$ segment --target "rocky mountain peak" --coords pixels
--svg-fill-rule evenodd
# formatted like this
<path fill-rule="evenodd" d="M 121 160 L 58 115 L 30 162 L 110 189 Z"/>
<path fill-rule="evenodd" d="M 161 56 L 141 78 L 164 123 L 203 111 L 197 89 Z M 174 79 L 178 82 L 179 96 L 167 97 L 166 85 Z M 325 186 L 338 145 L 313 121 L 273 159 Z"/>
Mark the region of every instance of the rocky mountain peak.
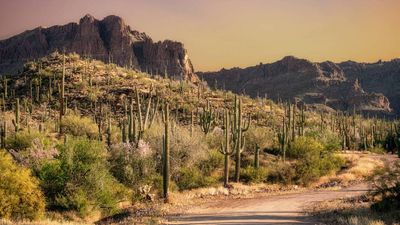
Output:
<path fill-rule="evenodd" d="M 108 16 L 101 20 L 98 20 L 91 15 L 87 14 L 79 20 L 79 23 L 70 23 L 65 25 L 39 29 L 25 32 L 0 42 L 0 73 L 14 73 L 21 69 L 23 64 L 27 61 L 42 57 L 58 50 L 65 50 L 67 52 L 73 52 L 101 60 L 105 62 L 111 61 L 121 66 L 125 66 L 155 74 L 163 75 L 167 75 L 172 78 L 196 81 L 197 77 L 194 73 L 194 69 L 188 56 L 187 52 L 182 43 L 174 41 L 165 41 L 153 42 L 151 38 L 144 33 L 132 29 L 126 24 L 122 18 L 114 15 Z"/>
<path fill-rule="evenodd" d="M 93 15 L 87 14 L 85 16 L 80 19 L 79 24 L 92 23 L 93 23 L 97 20 L 92 16 Z"/>

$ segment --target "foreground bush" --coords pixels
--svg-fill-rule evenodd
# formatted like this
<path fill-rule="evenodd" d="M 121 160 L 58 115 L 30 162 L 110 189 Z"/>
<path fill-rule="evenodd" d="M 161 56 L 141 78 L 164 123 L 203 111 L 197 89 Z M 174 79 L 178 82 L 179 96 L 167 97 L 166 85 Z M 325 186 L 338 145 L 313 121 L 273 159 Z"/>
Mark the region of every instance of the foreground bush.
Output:
<path fill-rule="evenodd" d="M 372 209 L 379 212 L 384 212 L 394 210 L 400 210 L 400 162 L 398 161 L 391 167 L 388 165 L 384 168 L 377 171 L 373 177 L 374 190 L 376 190 L 371 193 L 378 199 L 378 202 L 372 205 Z"/>
<path fill-rule="evenodd" d="M 158 159 L 155 158 L 154 153 L 150 147 L 147 143 L 143 141 L 139 141 L 137 148 L 135 144 L 126 143 L 122 143 L 118 144 L 112 146 L 109 152 L 109 160 L 111 168 L 111 172 L 120 182 L 128 187 L 136 189 L 142 185 L 148 185 L 157 186 L 153 177 L 157 176 L 156 167 L 156 163 Z"/>
<path fill-rule="evenodd" d="M 215 178 L 208 176 L 203 176 L 200 170 L 196 167 L 183 167 L 185 168 L 181 168 L 174 179 L 175 182 L 179 189 L 180 190 L 185 190 L 197 188 L 206 187 L 211 185 L 217 183 L 217 180 Z"/>
<path fill-rule="evenodd" d="M 107 156 L 107 152 L 104 146 L 101 142 L 80 138 L 68 141 L 65 145 L 58 145 L 59 155 L 51 163 L 45 164 L 39 174 L 41 185 L 43 189 L 50 207 L 78 211 L 81 216 L 86 216 L 92 210 L 99 209 L 106 214 L 112 213 L 117 210 L 117 203 L 126 197 L 126 191 L 124 187 L 112 177 L 108 169 Z"/>
<path fill-rule="evenodd" d="M 15 135 L 9 136 L 6 140 L 6 149 L 10 150 L 19 151 L 27 150 L 27 149 L 32 147 L 35 141 L 40 143 L 45 146 L 49 146 L 51 141 L 48 140 L 45 136 L 45 135 L 37 131 L 31 131 L 29 132 L 25 130 L 14 134 Z"/>
<path fill-rule="evenodd" d="M 38 183 L 36 179 L 32 177 L 30 171 L 17 165 L 12 159 L 10 155 L 4 151 L 0 149 L 0 218 L 11 219 L 29 219 L 33 220 L 39 218 L 43 215 L 45 207 L 45 202 L 41 192 L 38 187 Z"/>
<path fill-rule="evenodd" d="M 73 115 L 67 115 L 63 117 L 61 124 L 62 124 L 63 132 L 70 135 L 77 137 L 86 137 L 90 139 L 94 139 L 98 138 L 98 128 L 94 121 L 87 117 L 80 117 L 82 116 L 71 114 Z"/>
<path fill-rule="evenodd" d="M 267 177 L 268 173 L 267 169 L 262 167 L 258 168 L 254 168 L 253 166 L 249 166 L 243 169 L 242 168 L 240 180 L 246 183 L 261 183 L 267 180 Z"/>
<path fill-rule="evenodd" d="M 297 183 L 306 185 L 322 176 L 326 175 L 332 171 L 340 169 L 344 164 L 344 160 L 339 157 L 334 155 L 331 149 L 327 149 L 319 142 L 313 138 L 307 137 L 300 137 L 293 142 L 290 151 L 287 153 L 290 157 L 298 159 L 295 166 L 296 170 L 296 181 Z"/>

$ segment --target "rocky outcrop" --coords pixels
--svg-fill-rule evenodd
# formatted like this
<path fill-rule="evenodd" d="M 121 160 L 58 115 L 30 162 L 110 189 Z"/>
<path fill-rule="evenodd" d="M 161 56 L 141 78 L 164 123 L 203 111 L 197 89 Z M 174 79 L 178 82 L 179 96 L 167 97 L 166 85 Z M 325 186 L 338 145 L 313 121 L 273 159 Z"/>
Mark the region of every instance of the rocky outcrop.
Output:
<path fill-rule="evenodd" d="M 0 73 L 7 73 L 14 72 L 22 67 L 23 63 L 46 55 L 52 52 L 57 51 L 75 52 L 81 55 L 89 56 L 107 62 L 111 61 L 121 66 L 127 66 L 154 74 L 167 75 L 173 78 L 178 79 L 195 80 L 196 76 L 187 52 L 182 43 L 168 40 L 165 41 L 155 42 L 148 36 L 144 33 L 133 30 L 119 17 L 115 16 L 110 16 L 106 17 L 102 20 L 98 20 L 90 15 L 86 15 L 77 23 L 71 23 L 61 26 L 55 26 L 48 28 L 39 27 L 35 29 L 25 32 L 0 42 Z"/>
<path fill-rule="evenodd" d="M 320 63 L 314 63 L 304 59 L 299 59 L 292 56 L 288 56 L 276 62 L 269 64 L 262 64 L 242 69 L 238 68 L 226 69 L 216 72 L 198 73 L 199 77 L 207 81 L 210 86 L 230 90 L 237 93 L 245 93 L 253 97 L 260 96 L 266 96 L 275 100 L 302 102 L 316 108 L 322 108 L 325 110 L 337 110 L 350 111 L 355 107 L 359 110 L 367 113 L 376 114 L 385 114 L 390 115 L 392 111 L 389 99 L 385 96 L 384 87 L 382 89 L 364 89 L 365 77 L 360 76 L 367 66 L 359 64 L 345 67 L 341 64 L 337 64 L 329 61 Z M 353 73 L 358 75 L 348 75 L 349 69 Z M 400 94 L 392 101 L 399 100 Z M 396 85 L 400 84 L 399 80 Z"/>

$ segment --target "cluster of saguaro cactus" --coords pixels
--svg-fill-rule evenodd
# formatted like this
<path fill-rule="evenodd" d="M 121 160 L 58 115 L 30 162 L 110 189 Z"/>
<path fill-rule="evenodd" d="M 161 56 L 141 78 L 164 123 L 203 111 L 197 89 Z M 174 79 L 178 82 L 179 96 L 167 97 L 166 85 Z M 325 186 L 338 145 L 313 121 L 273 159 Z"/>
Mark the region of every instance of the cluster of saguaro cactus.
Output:
<path fill-rule="evenodd" d="M 143 111 L 141 102 L 142 102 L 138 88 L 137 90 L 136 88 L 135 93 L 136 110 L 135 110 L 132 96 L 129 100 L 129 110 L 125 102 L 124 110 L 125 112 L 125 118 L 122 119 L 120 124 L 121 128 L 122 136 L 122 141 L 125 142 L 129 141 L 131 143 L 138 143 L 138 141 L 142 139 L 144 131 L 151 127 L 156 117 L 158 112 L 159 99 L 158 96 L 154 103 L 152 99 L 151 92 L 150 90 L 150 95 L 147 100 L 147 105 L 145 109 L 145 113 L 143 116 Z"/>
<path fill-rule="evenodd" d="M 215 118 L 216 120 L 215 114 L 213 110 L 210 105 L 210 103 L 207 99 L 207 103 L 206 107 L 203 107 L 203 109 L 201 113 L 200 112 L 199 121 L 200 119 L 199 123 L 202 130 L 205 134 L 207 134 L 215 128 L 216 123 Z"/>
<path fill-rule="evenodd" d="M 277 135 L 278 139 L 278 142 L 280 146 L 280 149 L 283 155 L 283 159 L 285 162 L 286 158 L 286 153 L 289 148 L 291 143 L 296 139 L 296 135 L 304 135 L 305 120 L 306 120 L 304 112 L 304 111 L 303 107 L 300 115 L 297 115 L 296 111 L 297 107 L 296 104 L 293 105 L 289 103 L 285 106 L 284 110 L 284 114 L 282 118 L 282 125 Z M 298 118 L 299 116 L 298 121 L 297 120 L 297 116 Z"/>

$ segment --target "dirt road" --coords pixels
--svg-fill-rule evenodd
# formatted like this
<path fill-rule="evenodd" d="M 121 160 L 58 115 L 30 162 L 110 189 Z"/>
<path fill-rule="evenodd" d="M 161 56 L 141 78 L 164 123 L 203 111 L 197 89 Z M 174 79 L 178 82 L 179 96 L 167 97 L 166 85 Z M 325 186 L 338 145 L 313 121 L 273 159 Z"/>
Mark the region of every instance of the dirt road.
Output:
<path fill-rule="evenodd" d="M 209 225 L 213 224 L 220 225 L 236 225 L 243 224 L 250 225 L 273 224 L 285 225 L 298 224 L 321 224 L 311 218 L 304 213 L 304 208 L 316 202 L 333 200 L 341 198 L 354 197 L 367 193 L 370 187 L 365 183 L 362 183 L 345 188 L 336 190 L 310 190 L 305 192 L 247 199 L 234 199 L 218 200 L 214 202 L 209 202 L 194 206 L 189 206 L 185 214 L 181 216 L 169 217 L 167 224 L 186 224 Z M 364 158 L 375 159 L 380 159 L 386 163 L 392 163 L 399 159 L 394 155 L 368 155 Z"/>
<path fill-rule="evenodd" d="M 252 224 L 250 225 L 271 224 L 319 224 L 303 213 L 303 208 L 313 202 L 330 200 L 347 197 L 357 196 L 365 193 L 369 190 L 366 184 L 360 184 L 351 187 L 339 190 L 332 190 L 310 191 L 302 193 L 280 195 L 253 199 L 231 199 L 219 201 L 215 203 L 209 203 L 192 207 L 194 208 L 188 210 L 187 214 L 177 217 L 170 217 L 168 224 L 196 224 L 207 225 L 211 224 L 226 225 Z"/>

